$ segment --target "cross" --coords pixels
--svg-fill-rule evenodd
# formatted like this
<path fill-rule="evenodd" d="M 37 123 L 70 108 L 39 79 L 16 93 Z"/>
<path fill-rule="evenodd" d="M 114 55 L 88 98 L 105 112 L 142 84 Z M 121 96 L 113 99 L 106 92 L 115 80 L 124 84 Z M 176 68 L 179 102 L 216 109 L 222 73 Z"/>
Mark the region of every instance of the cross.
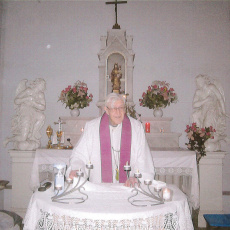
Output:
<path fill-rule="evenodd" d="M 112 2 L 106 2 L 106 4 L 114 4 L 115 6 L 115 10 L 116 22 L 113 26 L 113 29 L 120 29 L 120 25 L 118 25 L 117 20 L 117 4 L 123 4 L 128 2 L 126 1 L 118 1 L 116 0 Z"/>
<path fill-rule="evenodd" d="M 54 124 L 58 124 L 59 126 L 58 132 L 61 132 L 62 130 L 62 124 L 66 124 L 66 123 L 62 121 L 60 117 L 59 118 L 58 122 L 54 122 Z"/>

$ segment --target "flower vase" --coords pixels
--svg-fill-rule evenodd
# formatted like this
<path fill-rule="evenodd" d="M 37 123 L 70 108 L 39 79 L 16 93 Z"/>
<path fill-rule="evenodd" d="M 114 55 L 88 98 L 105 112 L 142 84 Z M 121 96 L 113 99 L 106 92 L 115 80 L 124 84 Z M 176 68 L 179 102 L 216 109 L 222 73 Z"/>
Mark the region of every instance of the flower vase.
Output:
<path fill-rule="evenodd" d="M 163 112 L 162 108 L 155 108 L 153 111 L 154 118 L 155 117 L 162 117 L 163 116 Z"/>
<path fill-rule="evenodd" d="M 76 109 L 70 110 L 70 113 L 73 118 L 74 117 L 78 117 L 80 114 L 80 110 L 78 108 L 74 108 Z"/>

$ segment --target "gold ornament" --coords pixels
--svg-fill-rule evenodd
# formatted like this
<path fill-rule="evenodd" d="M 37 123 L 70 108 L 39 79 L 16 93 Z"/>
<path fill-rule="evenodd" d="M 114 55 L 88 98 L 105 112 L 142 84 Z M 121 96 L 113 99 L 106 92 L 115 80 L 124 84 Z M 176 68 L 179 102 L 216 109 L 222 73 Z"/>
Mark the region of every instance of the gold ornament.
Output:
<path fill-rule="evenodd" d="M 49 141 L 48 139 L 48 143 L 47 147 L 48 149 L 52 148 L 52 144 L 51 137 L 53 133 L 53 130 L 50 125 L 49 125 L 46 130 L 46 134 L 47 134 Z"/>

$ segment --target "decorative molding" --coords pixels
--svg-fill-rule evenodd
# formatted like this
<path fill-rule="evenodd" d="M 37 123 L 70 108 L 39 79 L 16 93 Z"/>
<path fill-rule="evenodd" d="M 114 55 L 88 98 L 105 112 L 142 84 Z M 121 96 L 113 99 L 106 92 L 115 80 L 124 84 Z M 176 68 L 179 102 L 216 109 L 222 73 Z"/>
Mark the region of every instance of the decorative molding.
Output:
<path fill-rule="evenodd" d="M 226 195 L 229 196 L 230 195 L 230 191 L 223 191 L 222 195 Z"/>

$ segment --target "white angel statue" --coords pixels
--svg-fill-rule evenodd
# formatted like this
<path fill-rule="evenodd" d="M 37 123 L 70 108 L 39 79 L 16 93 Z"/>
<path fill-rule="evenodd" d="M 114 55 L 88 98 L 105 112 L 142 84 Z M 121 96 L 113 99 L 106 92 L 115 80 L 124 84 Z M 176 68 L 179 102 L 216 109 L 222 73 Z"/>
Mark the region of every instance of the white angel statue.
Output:
<path fill-rule="evenodd" d="M 44 112 L 46 107 L 46 104 L 44 92 L 46 87 L 46 83 L 44 79 L 38 78 L 30 83 L 25 79 L 20 82 L 16 90 L 16 94 L 14 102 L 15 106 L 16 114 L 12 120 L 12 137 L 5 138 L 4 144 L 5 148 L 9 142 L 13 142 L 14 149 L 19 150 L 34 150 L 40 146 L 40 139 L 41 137 L 40 130 L 44 124 L 45 120 Z"/>
<path fill-rule="evenodd" d="M 205 147 L 206 151 L 217 151 L 221 149 L 220 141 L 228 139 L 227 138 L 225 133 L 226 129 L 226 116 L 227 118 L 225 107 L 225 98 L 223 89 L 220 83 L 215 79 L 213 79 L 206 75 L 198 75 L 196 78 L 196 83 L 197 89 L 195 92 L 193 102 L 193 107 L 194 111 L 192 115 L 192 122 L 196 123 L 198 127 L 203 128 L 212 126 L 216 131 L 214 134 L 214 139 L 208 139 L 205 143 Z"/>

